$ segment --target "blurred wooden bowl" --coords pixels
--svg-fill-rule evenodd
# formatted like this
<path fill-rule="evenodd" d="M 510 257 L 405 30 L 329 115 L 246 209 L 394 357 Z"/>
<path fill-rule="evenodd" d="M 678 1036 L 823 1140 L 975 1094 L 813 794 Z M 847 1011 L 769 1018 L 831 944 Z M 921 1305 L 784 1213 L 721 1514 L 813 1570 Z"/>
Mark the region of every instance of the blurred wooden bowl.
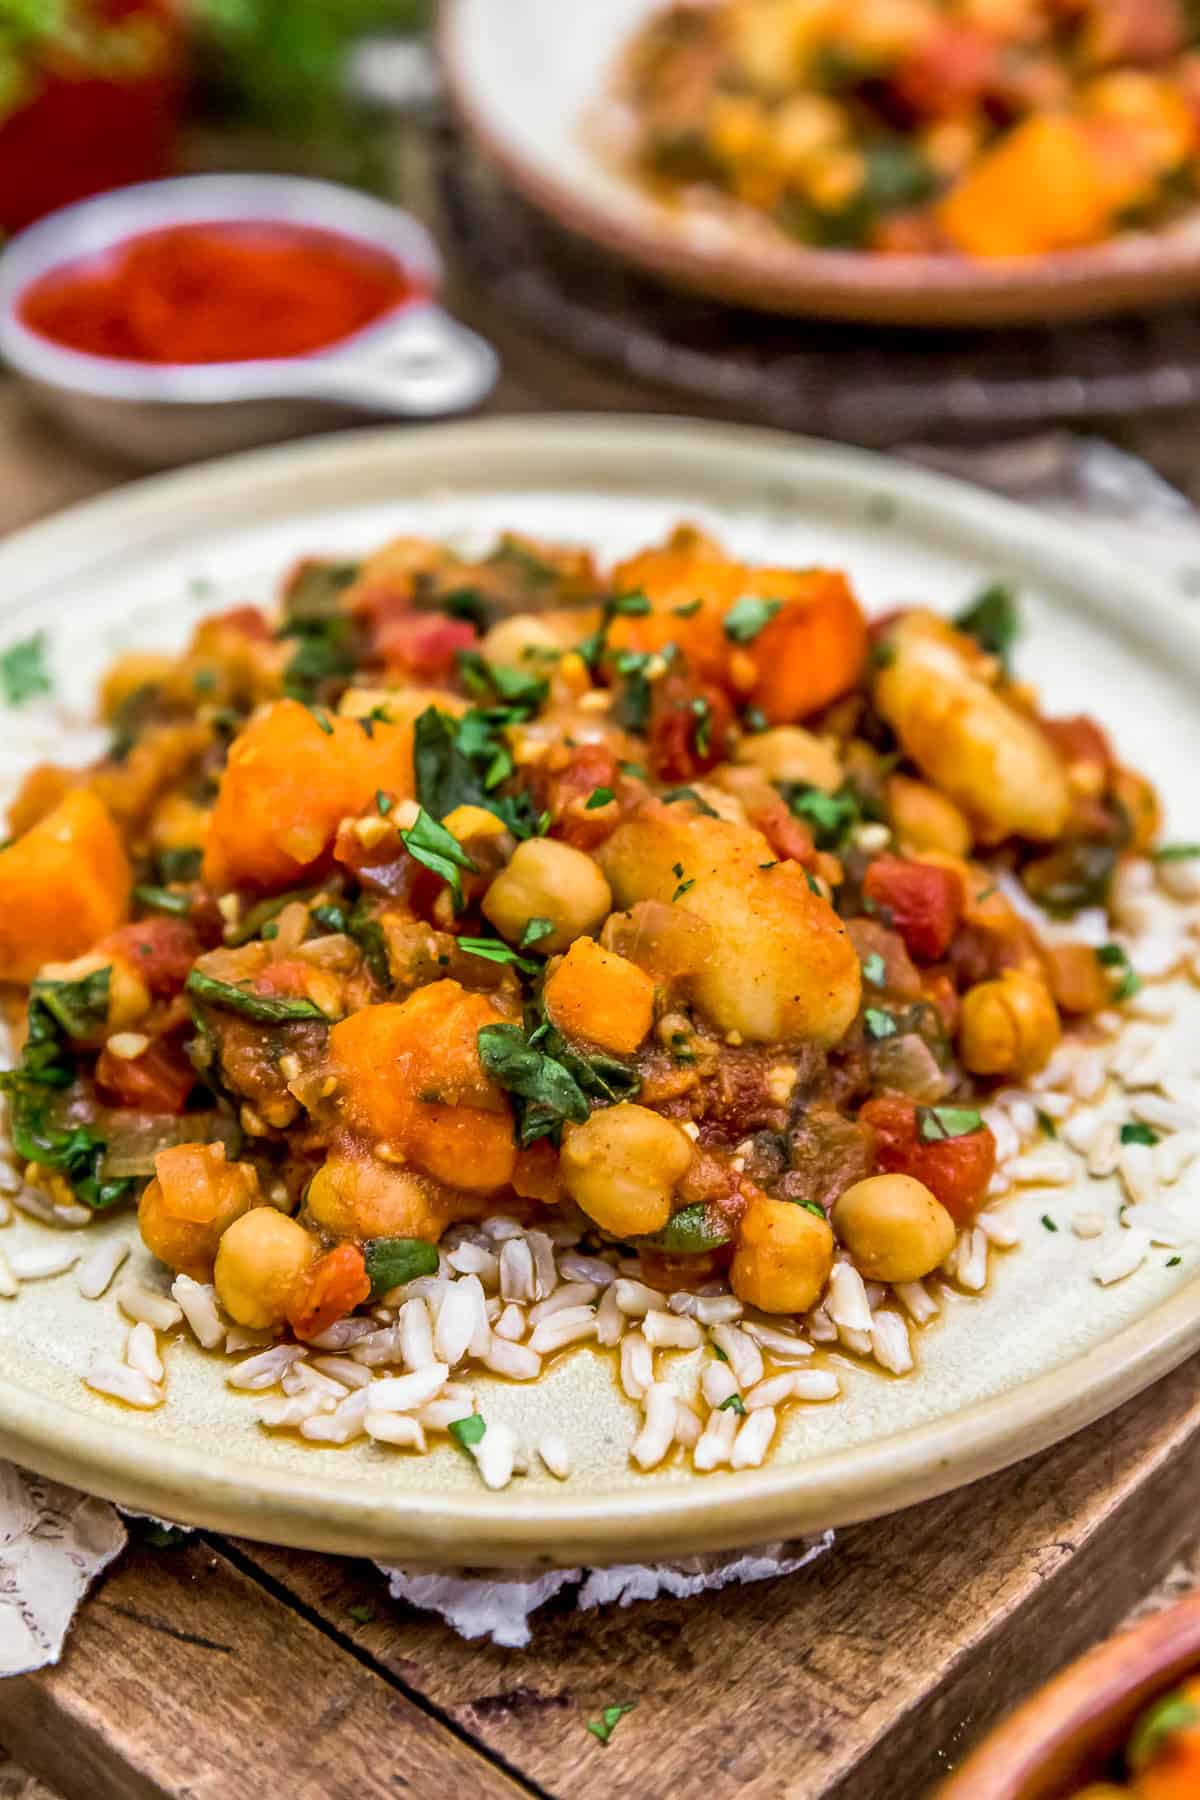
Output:
<path fill-rule="evenodd" d="M 763 311 L 909 326 L 952 327 L 1034 324 L 1142 309 L 1200 294 L 1200 207 L 1163 232 L 1124 233 L 1095 247 L 1037 257 L 979 260 L 948 254 L 898 255 L 812 248 L 790 241 L 768 224 L 660 203 L 602 155 L 587 124 L 601 106 L 623 47 L 662 0 L 443 0 L 439 10 L 439 51 L 452 104 L 481 151 L 521 195 L 570 231 L 675 285 Z"/>
<path fill-rule="evenodd" d="M 1200 1673 L 1200 1597 L 1198 1593 L 1097 1647 L 1071 1665 L 1002 1723 L 960 1769 L 939 1787 L 935 1800 L 1064 1800 L 1089 1781 L 1102 1779 L 1110 1758 L 1123 1747 L 1136 1720 L 1147 1705 L 1191 1674 Z"/>

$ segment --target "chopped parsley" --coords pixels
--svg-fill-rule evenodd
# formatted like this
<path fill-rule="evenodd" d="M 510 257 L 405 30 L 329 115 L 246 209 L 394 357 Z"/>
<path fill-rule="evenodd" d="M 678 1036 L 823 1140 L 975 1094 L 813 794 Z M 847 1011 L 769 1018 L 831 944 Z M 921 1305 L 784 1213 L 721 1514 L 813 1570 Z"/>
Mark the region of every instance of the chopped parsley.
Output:
<path fill-rule="evenodd" d="M 1171 862 L 1187 860 L 1200 857 L 1200 844 L 1192 843 L 1161 844 L 1152 854 L 1153 860 L 1160 862 Z"/>
<path fill-rule="evenodd" d="M 555 928 L 553 921 L 548 918 L 539 916 L 528 919 L 518 946 L 522 950 L 531 948 L 553 932 Z"/>
<path fill-rule="evenodd" d="M 1047 1112 L 1039 1107 L 1036 1111 L 1036 1117 L 1039 1128 L 1044 1136 L 1051 1139 L 1057 1139 L 1058 1134 L 1056 1122 Z"/>
<path fill-rule="evenodd" d="M 869 955 L 862 964 L 862 975 L 864 980 L 877 987 L 884 987 L 886 980 L 886 967 L 884 959 L 880 953 L 876 952 Z"/>
<path fill-rule="evenodd" d="M 811 827 L 816 848 L 833 851 L 843 846 L 851 830 L 861 822 L 862 814 L 858 800 L 852 791 L 844 787 L 833 793 L 809 784 L 794 784 L 785 792 L 791 811 Z"/>
<path fill-rule="evenodd" d="M 488 662 L 479 651 L 459 650 L 456 658 L 460 677 L 468 694 L 489 704 L 497 703 L 527 717 L 533 716 L 548 696 L 549 686 L 547 679 L 530 675 L 518 669 Z"/>
<path fill-rule="evenodd" d="M 387 816 L 391 811 L 395 800 L 383 790 L 378 789 L 375 796 L 377 811 L 383 816 Z"/>
<path fill-rule="evenodd" d="M 326 932 L 345 935 L 348 929 L 348 919 L 344 907 L 337 903 L 325 903 L 312 908 L 309 918 Z"/>
<path fill-rule="evenodd" d="M 598 786 L 592 790 L 585 804 L 585 810 L 596 810 L 610 804 L 615 798 L 613 790 L 606 786 Z"/>
<path fill-rule="evenodd" d="M 586 1095 L 568 1065 L 535 1044 L 521 1027 L 511 1022 L 482 1027 L 477 1038 L 479 1057 L 487 1073 L 517 1099 L 519 1141 L 524 1149 L 542 1137 L 556 1138 L 565 1121 L 580 1123 L 587 1119 L 591 1109 Z"/>
<path fill-rule="evenodd" d="M 645 764 L 629 761 L 618 762 L 618 769 L 624 776 L 645 781 L 648 777 L 648 772 Z"/>
<path fill-rule="evenodd" d="M 365 1603 L 355 1603 L 347 1608 L 347 1616 L 355 1622 L 362 1625 L 373 1623 L 377 1615 L 373 1607 Z"/>
<path fill-rule="evenodd" d="M 463 937 L 458 938 L 458 948 L 464 952 L 497 963 L 512 965 L 523 973 L 533 975 L 540 971 L 541 965 L 519 955 L 517 951 L 502 941 L 492 938 Z"/>
<path fill-rule="evenodd" d="M 825 1211 L 818 1202 L 810 1199 L 803 1199 L 795 1202 L 797 1205 L 810 1212 L 819 1218 L 825 1221 L 826 1215 Z"/>
<path fill-rule="evenodd" d="M 422 1276 L 436 1274 L 439 1266 L 438 1252 L 435 1245 L 424 1240 L 411 1238 L 375 1238 L 367 1241 L 362 1247 L 366 1274 L 371 1283 L 371 1297 L 376 1298 L 392 1289 L 406 1284 Z"/>
<path fill-rule="evenodd" d="M 635 1702 L 627 1702 L 605 1706 L 599 1718 L 587 1722 L 586 1729 L 603 1744 L 608 1744 L 617 1725 L 622 1717 L 634 1708 Z"/>
<path fill-rule="evenodd" d="M 1132 967 L 1125 949 L 1114 941 L 1097 948 L 1096 955 L 1102 965 L 1114 971 L 1114 984 L 1113 997 L 1117 1000 L 1125 1000 L 1137 994 L 1142 984 Z"/>
<path fill-rule="evenodd" d="M 331 685 L 345 682 L 354 672 L 358 663 L 358 638 L 353 620 L 347 614 L 335 613 L 328 616 L 292 617 L 280 628 L 279 637 L 296 639 L 296 647 L 283 675 L 283 690 L 286 696 L 309 705 Z"/>
<path fill-rule="evenodd" d="M 1125 1123 L 1120 1127 L 1119 1140 L 1122 1145 L 1134 1145 L 1155 1146 L 1159 1141 L 1158 1134 L 1146 1124 L 1138 1121 Z"/>
<path fill-rule="evenodd" d="M 740 598 L 726 615 L 723 624 L 724 633 L 732 642 L 742 645 L 752 642 L 779 611 L 782 601 L 747 595 Z"/>
<path fill-rule="evenodd" d="M 1057 1233 L 1059 1228 L 1056 1222 L 1047 1214 L 1042 1214 L 1040 1222 L 1046 1230 L 1053 1233 Z"/>
<path fill-rule="evenodd" d="M 653 1241 L 657 1247 L 669 1254 L 680 1255 L 701 1254 L 729 1243 L 731 1236 L 729 1225 L 718 1209 L 703 1202 L 697 1202 L 685 1206 L 673 1213 L 668 1223 Z"/>
<path fill-rule="evenodd" d="M 1020 617 L 1015 589 L 1007 582 L 997 581 L 982 589 L 965 609 L 954 616 L 953 623 L 961 631 L 974 638 L 981 648 L 1000 659 L 1007 670 L 1010 666 L 1011 653 L 1020 633 Z"/>
<path fill-rule="evenodd" d="M 882 1009 L 869 1007 L 864 1010 L 864 1024 L 867 1036 L 875 1042 L 895 1036 L 898 1031 L 897 1021 L 892 1014 Z"/>
<path fill-rule="evenodd" d="M 693 617 L 699 612 L 703 603 L 701 599 L 698 598 L 671 608 L 673 616 L 686 619 Z"/>
<path fill-rule="evenodd" d="M 974 1108 L 946 1106 L 918 1106 L 916 1113 L 918 1138 L 923 1142 L 935 1143 L 968 1135 L 983 1128 L 982 1114 Z"/>
<path fill-rule="evenodd" d="M 1176 1254 L 1166 1259 L 1165 1266 L 1169 1268 L 1177 1266 L 1181 1263 L 1182 1259 L 1180 1255 Z"/>
<path fill-rule="evenodd" d="M 521 721 L 525 715 L 521 708 L 507 707 L 474 708 L 460 719 L 431 706 L 418 717 L 414 729 L 414 769 L 419 803 L 433 819 L 441 820 L 461 805 L 473 805 L 494 813 L 520 839 L 540 834 L 541 824 L 534 817 L 528 795 L 502 795 L 496 791 L 516 770 L 504 734 L 506 727 Z"/>
<path fill-rule="evenodd" d="M 671 1053 L 676 1061 L 682 1063 L 694 1063 L 696 1059 L 690 1041 L 688 1033 L 684 1031 L 676 1031 L 671 1034 L 670 1043 Z"/>
<path fill-rule="evenodd" d="M 46 635 L 44 631 L 37 631 L 28 638 L 14 643 L 0 655 L 0 690 L 6 703 L 12 707 L 19 707 L 35 695 L 52 692 L 52 684 L 46 664 Z"/>
<path fill-rule="evenodd" d="M 770 729 L 770 723 L 765 714 L 759 707 L 752 705 L 746 708 L 742 715 L 742 723 L 745 730 L 753 734 L 761 733 Z"/>
<path fill-rule="evenodd" d="M 664 804 L 671 804 L 686 800 L 691 802 L 704 817 L 719 818 L 720 814 L 692 787 L 684 786 L 670 790 L 660 796 Z"/>
<path fill-rule="evenodd" d="M 474 1413 L 464 1418 L 450 1422 L 448 1429 L 450 1434 L 463 1449 L 469 1450 L 481 1442 L 486 1432 L 486 1423 L 480 1414 Z"/>
<path fill-rule="evenodd" d="M 323 709 L 310 703 L 307 707 L 318 727 L 325 735 L 333 736 L 333 725 L 327 712 Z"/>
<path fill-rule="evenodd" d="M 747 1409 L 741 1395 L 734 1392 L 719 1404 L 718 1410 L 731 1411 L 739 1416 L 745 1414 Z"/>
<path fill-rule="evenodd" d="M 412 827 L 400 833 L 401 840 L 412 857 L 448 884 L 455 909 L 459 912 L 465 904 L 461 880 L 461 870 L 474 871 L 476 866 L 457 839 L 422 807 Z"/>

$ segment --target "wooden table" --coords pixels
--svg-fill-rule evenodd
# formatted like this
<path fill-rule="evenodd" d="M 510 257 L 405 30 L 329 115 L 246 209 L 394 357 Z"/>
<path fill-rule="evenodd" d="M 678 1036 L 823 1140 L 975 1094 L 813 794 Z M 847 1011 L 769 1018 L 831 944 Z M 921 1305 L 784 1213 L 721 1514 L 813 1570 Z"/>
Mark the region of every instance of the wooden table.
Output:
<path fill-rule="evenodd" d="M 539 1795 L 574 1800 L 780 1800 L 917 1800 L 992 1721 L 1069 1657 L 1107 1632 L 1167 1576 L 1180 1583 L 1200 1548 L 1194 1498 L 1200 1473 L 1200 1380 L 1192 1364 L 1069 1443 L 952 1497 L 840 1534 L 832 1553 L 799 1576 L 684 1602 L 665 1600 L 583 1615 L 555 1602 L 539 1615 L 530 1649 L 518 1653 L 460 1641 L 443 1623 L 389 1600 L 383 1578 L 368 1565 L 201 1536 L 171 1551 L 135 1543 L 81 1610 L 60 1667 L 0 1685 L 0 1740 L 25 1767 L 71 1800 L 329 1800 Z M 67 448 L 0 383 L 0 533 L 113 484 L 129 472 Z M 496 410 L 662 405 L 654 393 L 624 394 L 615 383 L 511 340 Z M 606 1704 L 637 1701 L 606 1747 L 584 1728 Z"/>

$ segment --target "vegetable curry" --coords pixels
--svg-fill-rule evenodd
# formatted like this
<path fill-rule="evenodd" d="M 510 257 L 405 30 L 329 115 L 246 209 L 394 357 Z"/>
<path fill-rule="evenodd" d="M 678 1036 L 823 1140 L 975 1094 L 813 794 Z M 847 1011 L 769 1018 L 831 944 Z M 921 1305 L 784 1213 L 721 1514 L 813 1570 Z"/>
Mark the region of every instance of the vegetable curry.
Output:
<path fill-rule="evenodd" d="M 1108 1007 L 1136 984 L 1122 953 L 1042 942 L 1029 918 L 1101 906 L 1120 858 L 1146 850 L 1158 829 L 1156 797 L 1088 718 L 1049 719 L 1010 668 L 1016 602 L 997 585 L 951 622 L 918 607 L 868 621 L 842 572 L 747 566 L 689 526 L 604 573 L 588 553 L 507 535 L 480 559 L 405 537 L 356 564 L 305 560 L 285 578 L 278 621 L 247 605 L 203 621 L 183 655 L 125 654 L 102 684 L 111 748 L 90 769 L 36 768 L 16 798 L 0 867 L 0 978 L 28 986 L 27 1031 L 7 1087 L 13 1139 L 33 1185 L 98 1211 L 136 1202 L 144 1242 L 171 1269 L 212 1281 L 237 1324 L 311 1337 L 373 1298 L 437 1267 L 436 1241 L 452 1221 L 578 1207 L 596 1241 L 626 1244 L 649 1282 L 665 1289 L 726 1277 L 740 1300 L 767 1313 L 803 1313 L 819 1300 L 837 1256 L 878 1282 L 916 1281 L 942 1264 L 989 1188 L 996 1146 L 977 1109 L 986 1089 L 1044 1066 L 1068 1023 Z"/>

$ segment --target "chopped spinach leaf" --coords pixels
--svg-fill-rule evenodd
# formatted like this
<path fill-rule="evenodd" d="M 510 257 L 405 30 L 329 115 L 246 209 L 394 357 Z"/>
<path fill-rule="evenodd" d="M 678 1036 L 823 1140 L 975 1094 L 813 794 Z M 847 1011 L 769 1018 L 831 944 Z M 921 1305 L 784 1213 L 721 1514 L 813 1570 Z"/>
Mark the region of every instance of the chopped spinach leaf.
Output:
<path fill-rule="evenodd" d="M 186 916 L 191 912 L 192 902 L 189 895 L 173 892 L 166 888 L 151 884 L 136 884 L 132 890 L 133 900 L 148 910 L 174 916 Z"/>
<path fill-rule="evenodd" d="M 44 1041 L 47 1034 L 35 1030 L 35 1016 L 42 1009 L 56 1027 L 69 1038 L 83 1040 L 95 1036 L 104 1029 L 107 1021 L 112 968 L 107 965 L 82 978 L 67 981 L 38 978 L 31 983 L 29 1006 L 29 1032 L 34 1041 Z"/>
<path fill-rule="evenodd" d="M 656 1247 L 671 1255 L 701 1254 L 727 1244 L 731 1239 L 731 1231 L 728 1223 L 717 1209 L 703 1202 L 697 1202 L 685 1206 L 674 1212 L 667 1224 L 653 1240 Z"/>
<path fill-rule="evenodd" d="M 464 904 L 460 870 L 474 871 L 476 866 L 454 835 L 422 808 L 412 827 L 400 833 L 401 840 L 413 858 L 446 882 L 450 889 L 456 911 L 461 909 Z"/>
<path fill-rule="evenodd" d="M 477 1040 L 480 1059 L 488 1073 L 520 1102 L 518 1109 L 519 1139 L 524 1148 L 543 1136 L 556 1136 L 565 1121 L 583 1122 L 590 1114 L 588 1099 L 575 1077 L 563 1062 L 533 1043 L 522 1028 L 514 1024 L 498 1024 L 480 1029 Z"/>
<path fill-rule="evenodd" d="M 276 918 L 293 901 L 305 901 L 308 897 L 308 890 L 296 890 L 269 897 L 257 903 L 233 926 L 227 927 L 224 934 L 226 944 L 232 947 L 238 947 L 250 942 L 261 935 L 265 926 Z"/>
<path fill-rule="evenodd" d="M 276 1025 L 306 1020 L 327 1022 L 325 1014 L 312 1001 L 305 998 L 259 994 L 243 986 L 224 982 L 193 968 L 185 984 L 185 990 L 198 1001 L 236 1013 L 256 1023 Z"/>
<path fill-rule="evenodd" d="M 14 643 L 0 655 L 0 690 L 6 703 L 12 707 L 19 707 L 35 695 L 52 692 L 52 684 L 46 664 L 46 635 L 44 631 L 37 631 L 28 638 Z"/>

